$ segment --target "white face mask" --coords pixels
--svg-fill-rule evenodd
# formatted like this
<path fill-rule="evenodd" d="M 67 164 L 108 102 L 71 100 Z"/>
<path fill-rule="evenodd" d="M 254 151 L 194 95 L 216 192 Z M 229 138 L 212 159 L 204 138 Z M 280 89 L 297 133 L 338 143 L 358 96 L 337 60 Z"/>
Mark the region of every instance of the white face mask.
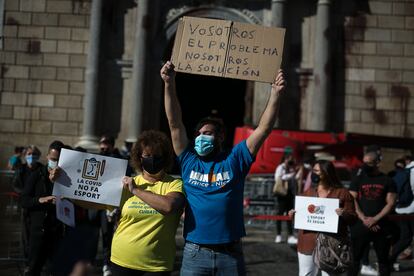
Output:
<path fill-rule="evenodd" d="M 48 168 L 53 169 L 55 169 L 57 167 L 58 163 L 57 161 L 49 160 L 48 161 Z"/>
<path fill-rule="evenodd" d="M 311 170 L 311 165 L 307 163 L 304 163 L 304 168 L 309 170 L 310 168 Z"/>

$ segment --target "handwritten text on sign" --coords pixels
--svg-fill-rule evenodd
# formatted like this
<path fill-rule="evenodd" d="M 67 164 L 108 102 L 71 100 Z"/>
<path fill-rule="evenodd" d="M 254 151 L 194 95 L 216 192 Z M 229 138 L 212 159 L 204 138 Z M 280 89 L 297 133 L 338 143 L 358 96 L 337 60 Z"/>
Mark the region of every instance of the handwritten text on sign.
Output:
<path fill-rule="evenodd" d="M 283 52 L 284 29 L 267 27 L 236 22 L 203 18 L 189 17 L 183 17 L 179 22 L 173 51 L 172 60 L 176 67 L 176 71 L 197 74 L 243 79 L 266 82 L 272 82 L 280 66 Z"/>

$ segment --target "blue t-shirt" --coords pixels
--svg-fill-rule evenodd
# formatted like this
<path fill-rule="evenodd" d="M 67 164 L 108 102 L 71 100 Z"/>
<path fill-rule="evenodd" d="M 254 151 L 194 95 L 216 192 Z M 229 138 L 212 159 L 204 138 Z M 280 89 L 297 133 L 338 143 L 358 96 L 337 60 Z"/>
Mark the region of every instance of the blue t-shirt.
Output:
<path fill-rule="evenodd" d="M 188 203 L 185 210 L 184 238 L 189 241 L 200 244 L 220 244 L 238 240 L 245 235 L 245 231 L 243 217 L 243 195 L 245 178 L 251 166 L 253 159 L 246 145 L 246 141 L 243 141 L 234 147 L 230 153 L 226 153 L 221 154 L 211 161 L 203 161 L 189 146 L 178 158 L 184 183 L 184 190 L 186 194 Z"/>

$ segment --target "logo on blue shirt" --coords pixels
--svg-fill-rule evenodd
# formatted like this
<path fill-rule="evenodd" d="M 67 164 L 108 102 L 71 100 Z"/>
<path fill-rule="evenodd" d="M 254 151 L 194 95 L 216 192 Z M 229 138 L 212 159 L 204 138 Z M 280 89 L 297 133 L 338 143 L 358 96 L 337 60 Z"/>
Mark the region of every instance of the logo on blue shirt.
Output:
<path fill-rule="evenodd" d="M 195 186 L 207 187 L 207 186 L 211 185 L 220 187 L 225 185 L 230 182 L 230 175 L 229 171 L 220 172 L 208 174 L 205 174 L 192 170 L 190 174 L 188 183 Z"/>

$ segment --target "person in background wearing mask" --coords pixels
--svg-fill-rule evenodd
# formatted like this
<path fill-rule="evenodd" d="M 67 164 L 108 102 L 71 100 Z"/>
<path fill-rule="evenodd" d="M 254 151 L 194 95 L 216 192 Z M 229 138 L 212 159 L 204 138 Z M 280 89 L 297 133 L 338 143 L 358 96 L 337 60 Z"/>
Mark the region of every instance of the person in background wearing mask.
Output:
<path fill-rule="evenodd" d="M 361 261 L 361 265 L 360 274 L 365 275 L 377 276 L 378 275 L 378 271 L 376 267 L 370 264 L 370 257 L 369 259 L 370 252 L 372 245 L 372 243 L 368 243 L 365 248 L 362 255 Z M 366 146 L 364 153 L 373 152 L 377 155 L 377 160 L 375 161 L 380 162 L 383 158 L 381 148 L 380 146 L 373 144 L 371 145 Z M 352 179 L 361 177 L 365 174 L 364 167 L 366 166 L 362 165 L 356 172 Z M 364 155 L 362 162 L 363 163 L 365 162 L 365 158 L 368 158 Z"/>
<path fill-rule="evenodd" d="M 282 181 L 288 181 L 288 191 L 286 195 L 277 195 L 277 215 L 287 215 L 287 212 L 294 207 L 294 198 L 297 193 L 298 179 L 301 175 L 300 171 L 296 171 L 294 162 L 293 157 L 291 153 L 285 153 L 282 158 L 281 162 L 276 168 L 274 177 L 276 182 L 276 179 L 281 178 Z M 297 244 L 297 238 L 293 234 L 293 230 L 292 221 L 286 221 L 288 234 L 287 243 L 290 244 Z M 278 220 L 276 223 L 276 232 L 275 243 L 282 243 L 282 221 Z"/>
<path fill-rule="evenodd" d="M 30 145 L 25 148 L 25 154 L 24 158 L 26 162 L 23 163 L 20 167 L 15 170 L 12 181 L 12 185 L 15 192 L 19 194 L 20 198 L 26 182 L 31 174 L 42 166 L 42 165 L 39 161 L 41 154 L 40 150 L 34 145 Z M 23 252 L 26 260 L 28 256 L 29 233 L 30 227 L 29 229 L 30 221 L 26 207 L 21 209 L 22 214 L 21 219 Z"/>
<path fill-rule="evenodd" d="M 197 124 L 194 135 L 194 144 L 190 143 L 182 119 L 181 107 L 176 93 L 174 65 L 169 61 L 161 69 L 160 74 L 165 84 L 164 99 L 165 109 L 171 133 L 174 150 L 178 158 L 187 198 L 187 205 L 185 211 L 184 233 L 185 243 L 181 271 L 181 275 L 245 275 L 246 273 L 241 241 L 242 237 L 246 235 L 244 226 L 243 213 L 243 200 L 244 182 L 256 155 L 264 141 L 270 133 L 276 121 L 279 109 L 279 96 L 284 89 L 285 83 L 283 72 L 280 70 L 271 86 L 270 97 L 258 126 L 247 139 L 239 143 L 229 152 L 224 152 L 222 147 L 225 136 L 223 121 L 216 118 L 204 118 Z"/>
<path fill-rule="evenodd" d="M 53 183 L 58 177 L 60 170 L 57 166 L 61 150 L 64 145 L 61 141 L 53 141 L 49 147 L 47 157 L 48 163 L 46 167 L 42 165 L 30 175 L 25 184 L 22 194 L 21 204 L 23 208 L 27 208 L 30 219 L 30 241 L 29 248 L 28 265 L 25 270 L 25 275 L 40 275 L 43 267 L 48 260 L 48 267 L 50 270 L 50 265 L 56 249 L 63 232 L 63 227 L 56 217 L 56 210 L 55 203 L 56 197 L 52 195 L 53 187 Z"/>
<path fill-rule="evenodd" d="M 335 210 L 339 217 L 338 233 L 336 234 L 340 237 L 349 237 L 349 225 L 353 224 L 357 219 L 355 211 L 354 202 L 353 198 L 346 188 L 343 187 L 336 173 L 333 163 L 326 160 L 319 160 L 315 162 L 311 175 L 311 179 L 313 184 L 308 190 L 301 194 L 303 196 L 326 198 L 339 198 L 339 208 Z M 312 254 L 316 245 L 316 241 L 318 232 L 306 230 L 299 230 L 297 247 L 299 266 L 299 276 L 316 276 L 319 270 L 313 260 Z M 293 217 L 295 210 L 289 210 L 289 216 Z M 322 271 L 322 276 L 328 275 L 326 272 Z"/>
<path fill-rule="evenodd" d="M 121 201 L 121 215 L 119 225 L 113 237 L 111 257 L 111 268 L 114 276 L 131 275 L 169 275 L 173 269 L 175 254 L 175 236 L 179 221 L 185 202 L 182 180 L 174 178 L 165 172 L 171 167 L 173 160 L 173 152 L 171 143 L 166 135 L 160 131 L 149 130 L 142 133 L 133 147 L 131 155 L 133 167 L 142 173 L 133 178 L 125 176 L 122 181 L 124 189 Z"/>
<path fill-rule="evenodd" d="M 352 180 L 349 190 L 354 199 L 356 211 L 359 219 L 351 229 L 351 237 L 353 253 L 353 265 L 349 271 L 348 275 L 358 275 L 360 267 L 360 261 L 364 251 L 371 241 L 376 252 L 379 265 L 379 274 L 383 276 L 390 275 L 390 264 L 388 256 L 391 244 L 391 225 L 386 217 L 393 209 L 396 199 L 396 188 L 391 178 L 380 172 L 379 168 L 380 159 L 377 152 L 367 152 L 364 156 L 363 160 L 364 164 L 362 169 L 363 173 Z"/>
<path fill-rule="evenodd" d="M 12 182 L 13 188 L 17 194 L 21 194 L 24 188 L 24 184 L 32 172 L 42 166 L 42 165 L 39 161 L 41 154 L 40 150 L 34 145 L 30 145 L 25 148 L 25 152 L 24 159 L 25 161 L 22 166 L 15 170 L 14 175 Z"/>
<path fill-rule="evenodd" d="M 312 169 L 315 162 L 315 157 L 313 153 L 309 154 L 307 154 L 303 159 L 303 169 L 304 173 L 303 189 L 298 193 L 303 193 L 310 189 L 312 185 L 311 176 Z"/>

